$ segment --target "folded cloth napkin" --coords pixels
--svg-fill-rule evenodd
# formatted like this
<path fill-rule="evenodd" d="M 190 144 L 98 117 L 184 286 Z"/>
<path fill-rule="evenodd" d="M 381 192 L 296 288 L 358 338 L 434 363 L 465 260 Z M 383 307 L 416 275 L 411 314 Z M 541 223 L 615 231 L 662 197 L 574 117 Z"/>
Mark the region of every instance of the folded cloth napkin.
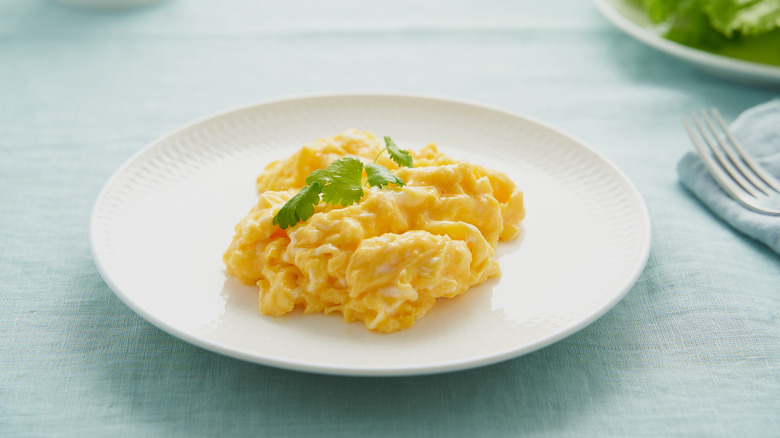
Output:
<path fill-rule="evenodd" d="M 780 254 L 780 216 L 765 215 L 753 211 L 743 206 L 728 196 L 712 178 L 698 154 L 690 151 L 678 163 L 677 170 L 680 182 L 720 218 L 737 230 L 767 245 Z M 780 99 L 775 99 L 747 110 L 738 117 L 730 127 L 736 139 L 773 175 L 780 179 Z"/>

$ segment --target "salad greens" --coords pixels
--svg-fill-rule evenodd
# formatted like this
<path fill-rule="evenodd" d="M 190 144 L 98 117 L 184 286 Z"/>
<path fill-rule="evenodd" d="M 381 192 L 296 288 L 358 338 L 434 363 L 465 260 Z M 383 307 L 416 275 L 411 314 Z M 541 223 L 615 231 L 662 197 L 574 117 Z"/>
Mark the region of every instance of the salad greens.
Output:
<path fill-rule="evenodd" d="M 780 0 L 628 0 L 644 10 L 652 22 L 658 24 L 665 37 L 673 41 L 696 48 L 735 58 L 780 66 Z"/>

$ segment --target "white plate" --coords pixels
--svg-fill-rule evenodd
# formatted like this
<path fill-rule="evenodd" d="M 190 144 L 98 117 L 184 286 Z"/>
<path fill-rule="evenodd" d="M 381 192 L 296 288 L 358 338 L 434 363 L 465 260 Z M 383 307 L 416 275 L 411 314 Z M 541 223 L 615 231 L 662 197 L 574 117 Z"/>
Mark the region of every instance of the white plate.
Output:
<path fill-rule="evenodd" d="M 122 166 L 108 182 L 95 203 L 91 224 L 91 245 L 96 264 L 108 285 L 128 306 L 156 326 L 195 345 L 230 356 L 277 367 L 330 374 L 359 375 L 414 375 L 464 369 L 516 357 L 550 344 L 585 327 L 615 305 L 633 285 L 646 263 L 650 246 L 650 226 L 646 206 L 636 189 L 618 169 L 580 142 L 534 120 L 482 106 L 427 97 L 359 94 L 305 97 L 270 102 L 236 109 L 188 125 L 150 144 Z M 504 274 L 454 299 L 441 299 L 428 315 L 410 329 L 389 335 L 370 332 L 360 323 L 345 324 L 340 315 L 303 315 L 297 312 L 278 319 L 258 314 L 256 288 L 241 285 L 226 275 L 220 257 L 231 241 L 234 226 L 256 202 L 254 179 L 269 161 L 289 156 L 304 143 L 351 128 L 363 129 L 390 136 L 402 147 L 415 149 L 434 140 L 445 153 L 504 171 L 524 190 L 527 212 L 524 237 L 499 246 L 498 255 Z"/>
<path fill-rule="evenodd" d="M 711 53 L 683 45 L 664 38 L 660 34 L 639 7 L 625 0 L 594 0 L 597 7 L 606 18 L 623 31 L 641 42 L 673 56 L 688 62 L 702 70 L 717 76 L 736 81 L 760 85 L 780 85 L 780 67 L 741 60 Z"/>

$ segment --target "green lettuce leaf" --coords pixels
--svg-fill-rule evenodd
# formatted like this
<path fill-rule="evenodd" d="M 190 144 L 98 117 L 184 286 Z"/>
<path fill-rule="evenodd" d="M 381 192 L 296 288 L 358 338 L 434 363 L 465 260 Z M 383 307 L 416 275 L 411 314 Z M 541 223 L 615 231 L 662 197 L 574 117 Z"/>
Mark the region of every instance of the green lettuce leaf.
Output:
<path fill-rule="evenodd" d="M 780 65 L 780 0 L 627 0 L 645 11 L 649 18 L 663 29 L 665 37 L 681 44 L 723 55 L 761 63 Z"/>
<path fill-rule="evenodd" d="M 770 32 L 780 27 L 780 0 L 713 0 L 707 1 L 699 0 L 705 13 L 709 19 L 713 28 L 729 38 L 736 35 L 743 36 L 755 36 Z"/>

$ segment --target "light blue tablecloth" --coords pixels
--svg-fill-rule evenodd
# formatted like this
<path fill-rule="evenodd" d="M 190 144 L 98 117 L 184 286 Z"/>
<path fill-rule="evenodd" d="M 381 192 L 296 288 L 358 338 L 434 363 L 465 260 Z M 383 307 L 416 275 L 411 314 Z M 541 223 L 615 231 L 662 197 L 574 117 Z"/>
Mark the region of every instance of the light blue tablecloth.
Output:
<path fill-rule="evenodd" d="M 780 256 L 722 223 L 678 183 L 675 164 L 691 147 L 679 118 L 694 109 L 716 105 L 728 120 L 750 107 L 778 96 L 778 91 L 717 79 L 632 40 L 605 21 L 589 1 L 405 0 L 391 2 L 290 0 L 285 2 L 177 0 L 125 13 L 72 10 L 44 0 L 0 0 L 0 391 L 0 436 L 401 436 L 405 437 L 548 436 L 780 436 Z M 654 233 L 652 251 L 646 270 L 624 299 L 596 323 L 554 345 L 513 360 L 473 370 L 412 378 L 364 378 L 332 377 L 281 370 L 235 360 L 189 345 L 148 324 L 117 299 L 96 271 L 88 246 L 89 213 L 100 188 L 119 166 L 146 143 L 187 122 L 236 105 L 294 94 L 365 90 L 431 94 L 481 102 L 539 118 L 578 137 L 614 162 L 634 181 L 648 204 Z"/>

